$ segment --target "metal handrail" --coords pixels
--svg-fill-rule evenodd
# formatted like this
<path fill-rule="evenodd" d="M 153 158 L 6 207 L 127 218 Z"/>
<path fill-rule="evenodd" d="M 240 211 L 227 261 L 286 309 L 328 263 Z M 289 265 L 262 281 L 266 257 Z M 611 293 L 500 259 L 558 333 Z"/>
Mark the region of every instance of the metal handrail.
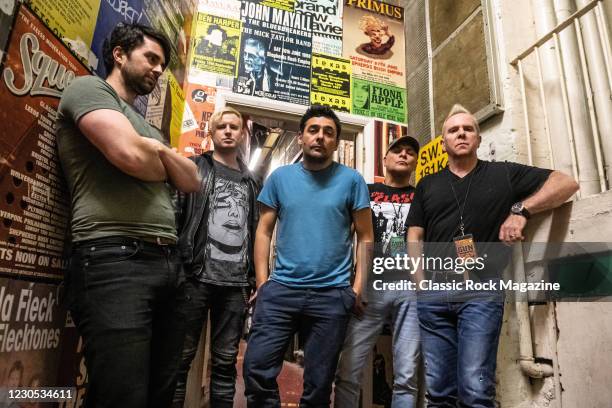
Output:
<path fill-rule="evenodd" d="M 518 65 L 518 61 L 523 59 L 530 55 L 535 49 L 540 47 L 553 38 L 555 34 L 559 34 L 562 30 L 569 26 L 573 24 L 574 20 L 578 19 L 597 6 L 597 5 L 604 0 L 593 0 L 593 1 L 574 13 L 570 16 L 564 21 L 558 25 L 528 48 L 522 53 L 514 59 L 509 63 L 514 66 Z"/>

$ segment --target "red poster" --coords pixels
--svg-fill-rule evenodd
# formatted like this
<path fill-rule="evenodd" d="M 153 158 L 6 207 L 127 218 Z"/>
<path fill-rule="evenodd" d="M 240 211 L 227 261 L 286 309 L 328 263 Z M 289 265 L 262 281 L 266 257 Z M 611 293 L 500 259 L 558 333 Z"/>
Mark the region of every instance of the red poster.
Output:
<path fill-rule="evenodd" d="M 68 196 L 62 179 L 60 167 L 56 156 L 55 123 L 57 109 L 62 92 L 75 76 L 89 73 L 54 35 L 26 8 L 21 6 L 17 14 L 0 80 L 0 134 L 0 274 L 6 275 L 51 278 L 61 279 L 65 262 L 62 255 L 69 213 Z"/>
<path fill-rule="evenodd" d="M 185 88 L 185 99 L 189 109 L 190 109 L 197 128 L 188 130 L 181 135 L 179 142 L 179 152 L 187 156 L 200 154 L 213 149 L 212 141 L 208 132 L 208 122 L 214 110 L 215 106 L 216 88 L 192 83 L 188 83 Z"/>

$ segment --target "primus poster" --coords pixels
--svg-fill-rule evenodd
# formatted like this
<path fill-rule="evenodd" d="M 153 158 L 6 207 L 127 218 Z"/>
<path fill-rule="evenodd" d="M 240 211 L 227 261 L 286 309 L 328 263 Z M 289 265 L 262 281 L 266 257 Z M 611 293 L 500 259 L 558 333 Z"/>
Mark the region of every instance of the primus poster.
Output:
<path fill-rule="evenodd" d="M 252 1 L 243 1 L 241 11 L 243 26 L 239 67 L 233 90 L 237 93 L 261 97 L 305 105 L 309 104 L 310 76 L 310 64 L 312 52 L 312 16 L 262 5 Z"/>
<path fill-rule="evenodd" d="M 352 85 L 352 113 L 365 116 L 370 116 L 397 122 L 406 123 L 406 90 L 402 88 L 361 80 L 353 78 Z"/>
<path fill-rule="evenodd" d="M 238 20 L 221 17 L 205 13 L 197 13 L 196 24 L 192 50 L 191 67 L 201 71 L 210 72 L 233 77 L 236 75 L 238 55 L 240 44 L 241 22 Z"/>
<path fill-rule="evenodd" d="M 345 0 L 343 12 L 343 57 L 351 60 L 353 67 L 353 74 L 355 78 L 402 88 L 406 88 L 405 59 L 404 8 L 374 0 Z"/>
<path fill-rule="evenodd" d="M 68 194 L 62 180 L 60 167 L 56 155 L 56 140 L 54 124 L 61 95 L 63 91 L 76 76 L 89 73 L 69 51 L 42 23 L 35 15 L 22 6 L 18 11 L 8 47 L 6 60 L 0 81 L 0 106 L 4 106 L 0 113 L 0 188 L 3 193 L 3 199 L 0 205 L 0 274 L 61 279 L 63 274 L 64 262 L 62 256 L 69 210 Z"/>
<path fill-rule="evenodd" d="M 339 111 L 350 112 L 351 104 L 350 94 L 351 76 L 351 64 L 349 60 L 318 54 L 313 54 L 312 61 L 311 91 L 310 95 L 312 104 L 319 104 L 329 106 Z"/>
<path fill-rule="evenodd" d="M 312 49 L 314 53 L 321 53 L 336 56 L 342 56 L 342 0 L 301 0 L 296 3 L 295 8 L 296 12 L 312 16 L 312 22 L 313 40 Z"/>

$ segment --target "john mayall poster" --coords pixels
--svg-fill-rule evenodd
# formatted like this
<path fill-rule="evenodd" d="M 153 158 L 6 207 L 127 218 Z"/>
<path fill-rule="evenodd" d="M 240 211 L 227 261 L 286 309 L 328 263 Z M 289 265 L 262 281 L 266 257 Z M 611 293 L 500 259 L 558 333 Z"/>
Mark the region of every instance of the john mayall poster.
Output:
<path fill-rule="evenodd" d="M 226 18 L 204 13 L 197 13 L 195 34 L 193 40 L 192 57 L 190 66 L 196 70 L 215 73 L 232 77 L 236 76 L 236 69 L 240 44 L 241 22 L 238 20 Z"/>
<path fill-rule="evenodd" d="M 3 199 L 0 205 L 0 274 L 61 279 L 64 265 L 62 257 L 68 214 L 68 194 L 61 180 L 61 171 L 56 155 L 56 145 L 54 123 L 61 94 L 75 76 L 89 73 L 69 51 L 42 23 L 33 13 L 21 6 L 17 14 L 0 80 L 0 136 L 0 189 L 3 193 Z"/>
<path fill-rule="evenodd" d="M 404 11 L 402 7 L 391 5 L 375 0 L 344 0 L 343 19 L 343 57 L 351 60 L 353 67 L 353 77 L 361 79 L 402 88 L 406 88 L 405 59 Z"/>
<path fill-rule="evenodd" d="M 299 0 L 295 6 L 296 12 L 312 16 L 313 45 L 312 49 L 314 53 L 319 53 L 337 56 L 342 56 L 342 0 Z"/>
<path fill-rule="evenodd" d="M 247 1 L 242 1 L 241 16 L 243 24 L 239 67 L 233 90 L 237 93 L 261 97 L 305 105 L 309 104 L 310 76 L 310 64 L 312 53 L 312 16 L 283 10 Z"/>

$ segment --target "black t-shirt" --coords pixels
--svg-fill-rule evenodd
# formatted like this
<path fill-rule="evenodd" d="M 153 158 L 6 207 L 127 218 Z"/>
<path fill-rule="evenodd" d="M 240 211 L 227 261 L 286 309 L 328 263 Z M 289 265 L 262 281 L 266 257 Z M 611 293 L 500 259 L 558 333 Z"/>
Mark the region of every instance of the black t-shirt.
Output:
<path fill-rule="evenodd" d="M 417 186 L 415 196 L 406 223 L 407 227 L 414 226 L 424 227 L 425 255 L 430 256 L 457 256 L 453 244 L 448 246 L 428 245 L 430 243 L 453 242 L 453 238 L 460 235 L 460 207 L 465 202 L 463 217 L 465 228 L 465 234 L 472 234 L 480 256 L 493 246 L 489 244 L 478 245 L 481 243 L 498 243 L 499 229 L 509 214 L 512 204 L 525 199 L 537 191 L 546 180 L 552 171 L 510 162 L 491 162 L 479 160 L 475 168 L 463 178 L 458 177 L 447 168 L 435 174 L 425 177 Z M 495 263 L 497 267 L 505 266 L 505 262 Z M 499 248 L 495 245 L 495 250 L 499 253 Z"/>
<path fill-rule="evenodd" d="M 415 188 L 411 186 L 399 188 L 387 186 L 382 183 L 368 184 L 370 199 L 370 205 L 372 212 L 372 218 L 374 233 L 374 240 L 377 245 L 377 249 L 382 249 L 384 254 L 388 254 L 402 242 L 401 249 L 405 249 L 406 226 L 405 222 L 407 218 L 414 195 Z"/>
<path fill-rule="evenodd" d="M 375 243 L 374 252 L 374 257 L 392 257 L 398 254 L 404 254 L 406 251 L 406 221 L 415 192 L 415 188 L 411 186 L 399 188 L 387 186 L 382 183 L 368 184 L 369 192 Z M 387 269 L 383 276 L 372 277 L 372 279 L 382 279 L 388 282 L 395 281 L 408 278 L 406 271 L 397 271 Z"/>
<path fill-rule="evenodd" d="M 214 185 L 209 197 L 207 207 L 201 225 L 206 231 L 205 255 L 203 272 L 198 278 L 203 282 L 233 286 L 248 286 L 247 280 L 249 231 L 248 227 L 249 213 L 249 188 L 241 172 L 213 160 L 215 172 Z"/>

